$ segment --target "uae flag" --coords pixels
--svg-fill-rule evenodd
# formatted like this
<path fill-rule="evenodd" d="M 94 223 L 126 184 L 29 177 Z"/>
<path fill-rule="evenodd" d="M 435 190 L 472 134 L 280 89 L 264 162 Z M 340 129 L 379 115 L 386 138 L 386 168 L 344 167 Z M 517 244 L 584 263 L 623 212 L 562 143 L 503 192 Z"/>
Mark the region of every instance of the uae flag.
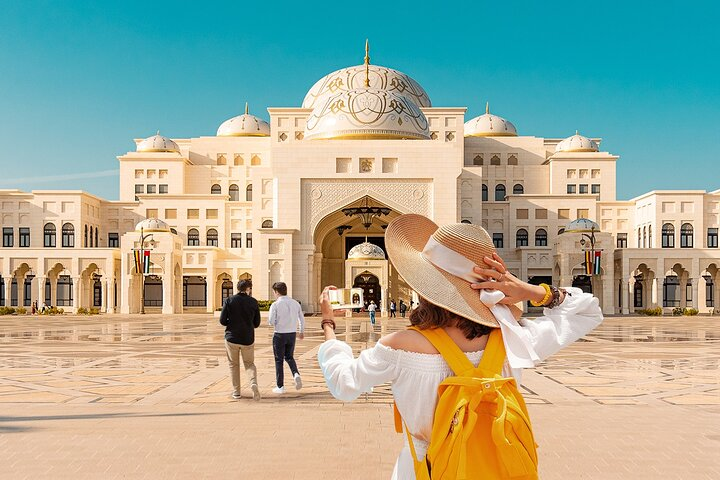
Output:
<path fill-rule="evenodd" d="M 593 263 L 594 265 L 593 274 L 596 275 L 600 275 L 601 271 L 601 251 L 595 251 L 594 254 L 594 259 Z"/>
<path fill-rule="evenodd" d="M 133 251 L 134 255 L 135 267 L 137 273 L 141 273 L 146 275 L 150 273 L 150 250 L 138 249 Z"/>

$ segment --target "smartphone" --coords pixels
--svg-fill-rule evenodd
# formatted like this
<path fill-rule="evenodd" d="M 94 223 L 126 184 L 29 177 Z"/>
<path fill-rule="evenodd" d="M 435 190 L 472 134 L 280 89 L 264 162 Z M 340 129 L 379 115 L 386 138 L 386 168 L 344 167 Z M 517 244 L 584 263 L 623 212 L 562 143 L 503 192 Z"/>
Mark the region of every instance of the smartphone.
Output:
<path fill-rule="evenodd" d="M 356 288 L 344 289 L 329 290 L 328 293 L 331 305 L 333 309 L 358 309 L 363 307 L 363 288 Z"/>

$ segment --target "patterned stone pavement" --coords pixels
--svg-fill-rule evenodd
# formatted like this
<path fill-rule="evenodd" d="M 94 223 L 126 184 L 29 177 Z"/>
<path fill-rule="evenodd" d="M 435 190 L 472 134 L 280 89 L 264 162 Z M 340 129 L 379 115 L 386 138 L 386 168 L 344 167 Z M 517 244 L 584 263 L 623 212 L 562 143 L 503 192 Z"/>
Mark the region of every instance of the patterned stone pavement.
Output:
<path fill-rule="evenodd" d="M 220 325 L 212 315 L 116 316 L 0 317 L 0 466 L 0 478 L 256 478 L 388 478 L 403 438 L 393 433 L 389 386 L 382 386 L 349 405 L 335 401 L 326 390 L 315 357 L 322 340 L 318 318 L 309 318 L 305 340 L 298 342 L 296 354 L 305 387 L 279 398 L 270 393 L 274 378 L 270 330 L 264 326 L 257 332 L 256 353 L 263 402 L 229 400 L 230 387 Z M 524 387 L 540 446 L 542 478 L 720 478 L 720 317 L 616 317 L 606 319 L 600 328 L 524 375 Z M 384 319 L 372 330 L 365 319 L 353 319 L 339 323 L 338 336 L 351 344 L 356 352 L 373 344 L 381 335 L 405 327 L 404 319 Z"/>

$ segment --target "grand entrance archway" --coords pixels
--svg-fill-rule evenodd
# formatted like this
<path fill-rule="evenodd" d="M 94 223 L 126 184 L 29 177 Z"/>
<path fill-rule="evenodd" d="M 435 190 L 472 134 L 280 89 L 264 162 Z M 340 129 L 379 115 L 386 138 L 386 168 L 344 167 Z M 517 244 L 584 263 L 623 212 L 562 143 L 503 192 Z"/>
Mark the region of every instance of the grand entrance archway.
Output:
<path fill-rule="evenodd" d="M 368 271 L 366 271 L 356 276 L 353 282 L 353 288 L 363 288 L 363 299 L 366 309 L 372 300 L 378 307 L 382 307 L 382 298 L 379 278 Z"/>

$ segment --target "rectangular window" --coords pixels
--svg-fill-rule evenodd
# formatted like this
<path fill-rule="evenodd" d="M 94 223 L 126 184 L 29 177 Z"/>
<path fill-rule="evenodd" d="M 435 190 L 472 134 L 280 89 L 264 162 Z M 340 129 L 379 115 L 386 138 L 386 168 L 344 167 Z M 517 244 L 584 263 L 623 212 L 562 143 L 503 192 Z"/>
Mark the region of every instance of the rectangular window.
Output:
<path fill-rule="evenodd" d="M 242 237 L 240 233 L 232 233 L 231 236 L 231 248 L 241 248 L 241 239 Z"/>
<path fill-rule="evenodd" d="M 187 218 L 190 219 L 199 219 L 199 209 L 188 209 L 187 212 Z"/>
<path fill-rule="evenodd" d="M 588 185 L 586 184 L 580 184 L 579 187 L 579 193 L 582 194 L 587 194 L 588 192 Z"/>
<path fill-rule="evenodd" d="M 14 237 L 13 228 L 11 227 L 4 227 L 3 230 L 3 247 L 13 247 L 14 245 Z"/>
<path fill-rule="evenodd" d="M 165 209 L 165 219 L 177 219 L 177 209 L 173 208 L 171 209 Z"/>
<path fill-rule="evenodd" d="M 588 170 L 586 169 L 581 169 L 580 168 L 579 173 L 580 178 L 588 178 Z"/>
<path fill-rule="evenodd" d="M 147 187 L 147 194 L 155 194 L 156 192 L 156 185 L 152 184 L 148 184 Z"/>
<path fill-rule="evenodd" d="M 690 279 L 689 278 L 686 284 L 686 300 L 688 303 L 692 302 L 692 280 Z"/>
<path fill-rule="evenodd" d="M 493 233 L 493 242 L 494 246 L 498 249 L 503 248 L 503 233 Z"/>
<path fill-rule="evenodd" d="M 617 247 L 618 249 L 623 248 L 627 248 L 627 233 L 618 233 L 617 236 Z"/>
<path fill-rule="evenodd" d="M 570 217 L 570 210 L 568 209 L 558 209 L 558 219 L 569 219 Z"/>
<path fill-rule="evenodd" d="M 576 176 L 576 170 L 574 169 L 568 169 L 566 172 L 566 176 L 568 179 L 575 178 Z"/>
<path fill-rule="evenodd" d="M 589 209 L 577 209 L 577 219 L 584 218 L 586 219 L 589 218 Z"/>
<path fill-rule="evenodd" d="M 144 171 L 141 169 L 136 169 L 135 172 L 135 178 L 142 178 L 144 174 Z"/>
<path fill-rule="evenodd" d="M 567 187 L 567 194 L 575 194 L 576 192 L 576 185 L 574 184 L 568 184 Z"/>
<path fill-rule="evenodd" d="M 135 184 L 135 194 L 143 194 L 144 192 L 144 185 L 140 184 Z"/>
<path fill-rule="evenodd" d="M 118 248 L 119 246 L 119 234 L 117 233 L 108 233 L 108 247 L 113 248 Z"/>
<path fill-rule="evenodd" d="M 246 248 L 252 248 L 252 233 L 247 233 L 246 236 Z"/>
<path fill-rule="evenodd" d="M 718 228 L 708 228 L 707 237 L 707 248 L 718 248 Z"/>
<path fill-rule="evenodd" d="M 153 218 L 157 219 L 158 217 L 158 209 L 146 209 L 146 218 Z"/>
<path fill-rule="evenodd" d="M 168 172 L 168 170 L 166 169 L 160 169 L 159 172 L 159 178 L 167 178 Z"/>
<path fill-rule="evenodd" d="M 24 248 L 30 247 L 30 229 L 26 227 L 23 227 L 19 228 L 19 247 L 26 247 Z"/>
<path fill-rule="evenodd" d="M 218 217 L 218 209 L 206 209 L 206 218 L 209 219 L 217 219 Z"/>
<path fill-rule="evenodd" d="M 592 184 L 591 187 L 591 193 L 594 194 L 600 194 L 600 185 L 598 184 Z"/>
<path fill-rule="evenodd" d="M 547 209 L 535 209 L 535 219 L 547 219 Z"/>
<path fill-rule="evenodd" d="M 528 214 L 528 209 L 517 209 L 516 212 L 516 219 L 528 219 L 528 218 L 529 212 Z"/>
<path fill-rule="evenodd" d="M 591 172 L 591 178 L 599 178 L 600 176 L 600 170 L 598 169 L 592 169 Z"/>
<path fill-rule="evenodd" d="M 168 185 L 166 184 L 160 184 L 159 187 L 159 193 L 162 194 L 167 194 L 168 192 Z"/>

